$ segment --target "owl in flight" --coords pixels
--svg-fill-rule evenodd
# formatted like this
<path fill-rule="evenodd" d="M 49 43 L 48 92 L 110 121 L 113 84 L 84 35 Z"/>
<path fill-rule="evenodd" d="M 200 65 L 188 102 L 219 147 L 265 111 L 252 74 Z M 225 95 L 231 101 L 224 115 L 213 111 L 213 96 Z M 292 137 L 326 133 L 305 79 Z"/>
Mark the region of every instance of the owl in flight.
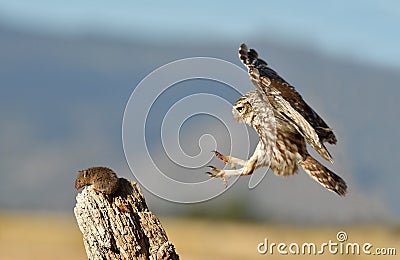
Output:
<path fill-rule="evenodd" d="M 225 163 L 231 165 L 232 169 L 226 170 L 210 166 L 212 172 L 207 173 L 212 177 L 220 177 L 226 185 L 226 177 L 248 175 L 252 174 L 255 169 L 265 166 L 270 168 L 277 175 L 287 176 L 297 173 L 299 165 L 315 180 L 329 190 L 343 196 L 347 190 L 347 186 L 344 180 L 317 161 L 307 151 L 306 142 L 312 146 L 323 158 L 333 163 L 333 159 L 323 143 L 336 144 L 336 138 L 332 130 L 316 112 L 306 103 L 298 92 L 272 69 L 268 65 L 264 60 L 258 58 L 257 52 L 252 49 L 248 49 L 246 45 L 242 44 L 239 49 L 239 57 L 248 70 L 250 78 L 256 89 L 247 93 L 239 98 L 233 106 L 232 112 L 236 121 L 243 122 L 253 127 L 258 133 L 260 140 L 254 153 L 249 160 L 245 160 L 223 155 L 214 150 L 215 155 Z M 236 165 L 242 168 L 236 169 Z"/>

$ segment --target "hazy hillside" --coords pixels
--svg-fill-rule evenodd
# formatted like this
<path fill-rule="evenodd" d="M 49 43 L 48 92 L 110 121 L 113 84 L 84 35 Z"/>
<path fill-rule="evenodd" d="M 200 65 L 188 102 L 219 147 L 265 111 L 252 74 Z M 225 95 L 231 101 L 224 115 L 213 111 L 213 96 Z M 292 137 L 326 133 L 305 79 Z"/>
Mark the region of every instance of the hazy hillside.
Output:
<path fill-rule="evenodd" d="M 236 52 L 240 42 L 212 42 L 208 38 L 195 45 L 188 45 L 183 42 L 169 43 L 165 45 L 161 42 L 146 42 L 138 37 L 137 41 L 110 39 L 89 35 L 66 38 L 14 31 L 3 27 L 0 31 L 0 118 L 1 122 L 0 143 L 0 208 L 21 208 L 71 210 L 75 194 L 73 182 L 77 170 L 94 165 L 108 165 L 132 180 L 122 149 L 121 132 L 122 118 L 126 103 L 135 86 L 150 72 L 164 64 L 178 59 L 195 56 L 207 56 L 220 58 L 240 65 Z M 254 191 L 247 190 L 244 181 L 215 201 L 191 207 L 173 204 L 148 195 L 151 205 L 161 212 L 182 212 L 225 204 L 231 201 L 243 202 L 241 206 L 252 211 L 257 217 L 286 215 L 298 211 L 300 219 L 320 211 L 323 217 L 327 199 L 334 204 L 332 211 L 343 209 L 343 214 L 356 210 L 345 219 L 388 217 L 394 212 L 399 217 L 400 209 L 397 199 L 400 194 L 398 187 L 400 176 L 397 171 L 397 161 L 400 157 L 400 140 L 396 138 L 400 123 L 397 119 L 397 101 L 400 96 L 400 72 L 394 69 L 378 67 L 371 64 L 359 64 L 350 57 L 328 57 L 308 46 L 298 46 L 294 43 L 273 42 L 266 39 L 242 39 L 259 51 L 264 58 L 290 82 L 294 84 L 310 104 L 334 127 L 339 139 L 337 147 L 331 147 L 337 163 L 331 167 L 345 178 L 356 195 L 343 205 L 329 193 L 323 191 L 303 174 L 289 179 L 282 179 L 271 175 Z M 302 207 L 307 202 L 317 205 L 313 208 Z M 281 193 L 286 195 L 283 202 L 276 199 Z M 212 91 L 211 85 L 201 91 Z M 154 135 L 150 140 L 160 138 Z"/>

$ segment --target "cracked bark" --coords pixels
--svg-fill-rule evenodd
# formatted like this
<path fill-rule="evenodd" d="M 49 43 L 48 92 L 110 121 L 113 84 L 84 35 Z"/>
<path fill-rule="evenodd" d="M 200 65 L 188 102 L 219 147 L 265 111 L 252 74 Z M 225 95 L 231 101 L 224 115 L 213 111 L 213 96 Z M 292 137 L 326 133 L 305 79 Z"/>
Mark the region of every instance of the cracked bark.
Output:
<path fill-rule="evenodd" d="M 83 235 L 83 240 L 87 255 L 89 259 L 165 259 L 176 260 L 180 258 L 175 251 L 174 245 L 169 241 L 165 231 L 157 217 L 148 209 L 143 195 L 138 185 L 123 178 L 119 178 L 119 189 L 112 195 L 106 195 L 97 192 L 90 186 L 84 187 L 81 193 L 76 196 L 77 203 L 74 209 L 75 216 L 80 229 Z"/>

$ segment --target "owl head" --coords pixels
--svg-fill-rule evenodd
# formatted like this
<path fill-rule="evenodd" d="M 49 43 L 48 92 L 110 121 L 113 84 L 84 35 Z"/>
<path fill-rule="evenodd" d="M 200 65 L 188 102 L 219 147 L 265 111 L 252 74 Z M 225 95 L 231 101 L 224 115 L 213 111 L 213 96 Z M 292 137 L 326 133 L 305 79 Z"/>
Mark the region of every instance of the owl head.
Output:
<path fill-rule="evenodd" d="M 234 103 L 232 110 L 233 115 L 236 122 L 243 122 L 249 125 L 252 125 L 252 122 L 255 116 L 256 116 L 254 112 L 253 108 L 249 101 L 247 96 L 245 95 L 241 97 Z"/>

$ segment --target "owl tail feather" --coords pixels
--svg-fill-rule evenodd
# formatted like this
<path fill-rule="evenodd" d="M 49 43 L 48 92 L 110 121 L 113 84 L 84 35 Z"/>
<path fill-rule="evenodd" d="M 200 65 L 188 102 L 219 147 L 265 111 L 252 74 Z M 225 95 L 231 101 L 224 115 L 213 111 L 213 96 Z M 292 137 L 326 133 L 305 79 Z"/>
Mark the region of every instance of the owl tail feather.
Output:
<path fill-rule="evenodd" d="M 329 190 L 334 192 L 341 196 L 345 195 L 347 191 L 347 186 L 344 180 L 340 177 L 331 171 L 309 155 L 307 155 L 305 160 L 299 163 L 303 169 L 315 180 L 323 186 Z"/>

